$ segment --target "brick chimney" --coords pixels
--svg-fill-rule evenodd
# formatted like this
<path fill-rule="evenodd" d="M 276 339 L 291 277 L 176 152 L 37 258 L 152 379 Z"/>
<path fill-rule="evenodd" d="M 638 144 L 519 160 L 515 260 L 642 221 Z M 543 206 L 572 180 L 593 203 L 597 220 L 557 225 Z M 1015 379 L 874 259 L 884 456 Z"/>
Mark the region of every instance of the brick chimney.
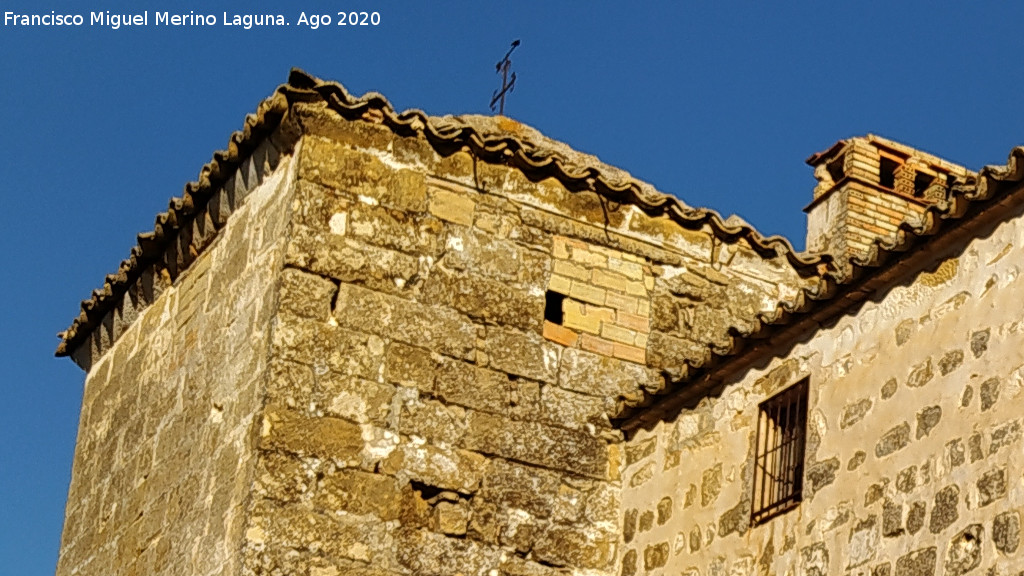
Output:
<path fill-rule="evenodd" d="M 876 239 L 893 239 L 900 223 L 920 218 L 927 207 L 945 200 L 952 185 L 973 174 L 965 168 L 893 141 L 873 135 L 840 140 L 827 150 L 813 155 L 806 162 L 813 167 L 817 184 L 814 190 L 814 200 L 804 209 L 808 216 L 807 251 L 827 252 L 844 261 L 852 256 L 865 256 Z"/>

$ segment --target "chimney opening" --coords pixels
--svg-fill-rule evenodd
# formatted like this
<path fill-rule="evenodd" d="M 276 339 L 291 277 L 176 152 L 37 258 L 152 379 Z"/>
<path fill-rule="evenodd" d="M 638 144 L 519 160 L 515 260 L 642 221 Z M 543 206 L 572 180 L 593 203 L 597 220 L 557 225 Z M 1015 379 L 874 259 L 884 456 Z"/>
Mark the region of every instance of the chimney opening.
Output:
<path fill-rule="evenodd" d="M 895 185 L 895 171 L 901 164 L 892 159 L 882 156 L 880 159 L 880 174 L 879 185 L 885 188 L 893 189 Z"/>
<path fill-rule="evenodd" d="M 833 182 L 839 182 L 844 176 L 844 155 L 839 155 L 827 164 L 827 169 L 829 173 L 830 177 Z"/>
<path fill-rule="evenodd" d="M 914 197 L 922 197 L 927 189 L 928 189 L 935 180 L 935 177 L 921 172 L 916 172 L 914 180 Z"/>
<path fill-rule="evenodd" d="M 545 292 L 545 304 L 544 319 L 554 324 L 562 325 L 564 320 L 563 309 L 563 303 L 566 297 L 565 295 L 549 290 Z"/>

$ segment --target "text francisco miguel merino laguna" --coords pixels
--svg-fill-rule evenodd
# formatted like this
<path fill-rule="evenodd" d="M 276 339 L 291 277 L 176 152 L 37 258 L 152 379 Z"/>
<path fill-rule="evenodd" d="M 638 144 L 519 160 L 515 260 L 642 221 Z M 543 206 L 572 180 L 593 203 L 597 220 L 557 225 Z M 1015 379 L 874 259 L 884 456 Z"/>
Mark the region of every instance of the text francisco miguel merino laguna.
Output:
<path fill-rule="evenodd" d="M 219 24 L 227 26 L 238 26 L 249 29 L 255 26 L 282 26 L 290 24 L 282 14 L 231 14 L 224 12 L 221 18 L 214 14 L 198 14 L 192 11 L 185 13 L 175 13 L 154 11 L 152 19 L 147 11 L 136 13 L 91 12 L 86 15 L 80 14 L 59 14 L 53 11 L 41 14 L 21 14 L 8 11 L 4 13 L 4 26 L 82 26 L 86 23 L 90 26 L 101 26 L 117 29 L 123 26 L 149 26 L 151 23 L 156 26 L 214 26 Z M 295 23 L 301 25 L 308 25 L 319 20 L 318 15 L 307 16 L 303 12 Z"/>

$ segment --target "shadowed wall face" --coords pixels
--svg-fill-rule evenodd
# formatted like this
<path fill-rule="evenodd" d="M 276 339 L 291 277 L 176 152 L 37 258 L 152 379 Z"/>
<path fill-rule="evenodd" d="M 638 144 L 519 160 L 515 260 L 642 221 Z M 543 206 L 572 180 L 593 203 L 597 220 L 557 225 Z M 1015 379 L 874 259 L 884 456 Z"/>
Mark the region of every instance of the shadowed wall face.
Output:
<path fill-rule="evenodd" d="M 256 452 L 255 443 L 267 366 L 270 324 L 276 305 L 276 283 L 266 281 L 279 275 L 284 259 L 292 163 L 286 158 L 246 199 L 216 240 L 172 286 L 168 286 L 134 321 L 91 368 L 87 376 L 77 446 L 57 574 L 238 574 L 242 568 L 237 548 L 245 525 L 245 500 L 251 489 Z"/>

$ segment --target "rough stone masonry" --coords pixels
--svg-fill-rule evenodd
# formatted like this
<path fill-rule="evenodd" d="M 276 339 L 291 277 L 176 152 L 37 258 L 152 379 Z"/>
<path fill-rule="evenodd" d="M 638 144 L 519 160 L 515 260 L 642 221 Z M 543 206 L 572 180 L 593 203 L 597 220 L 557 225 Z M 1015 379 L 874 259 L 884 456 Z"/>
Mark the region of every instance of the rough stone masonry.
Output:
<path fill-rule="evenodd" d="M 823 156 L 811 215 L 824 247 L 853 251 L 829 255 L 796 254 L 786 241 L 763 238 L 743 222 L 687 206 L 616 170 L 505 117 L 430 118 L 416 111 L 397 113 L 377 94 L 354 99 L 342 87 L 295 72 L 159 219 L 64 334 L 60 350 L 88 372 L 57 575 L 91 574 L 373 576 L 449 575 L 512 576 L 679 574 L 1011 575 L 1021 573 L 1022 421 L 1015 406 L 1024 386 L 1020 180 L 1016 151 L 1008 166 L 975 174 L 879 137 L 846 140 Z M 804 378 L 809 378 L 802 498 L 792 510 L 754 526 L 751 519 L 759 404 Z M 889 187 L 882 158 L 899 161 Z M 883 211 L 908 206 L 903 220 Z M 896 219 L 884 226 L 862 215 Z"/>

